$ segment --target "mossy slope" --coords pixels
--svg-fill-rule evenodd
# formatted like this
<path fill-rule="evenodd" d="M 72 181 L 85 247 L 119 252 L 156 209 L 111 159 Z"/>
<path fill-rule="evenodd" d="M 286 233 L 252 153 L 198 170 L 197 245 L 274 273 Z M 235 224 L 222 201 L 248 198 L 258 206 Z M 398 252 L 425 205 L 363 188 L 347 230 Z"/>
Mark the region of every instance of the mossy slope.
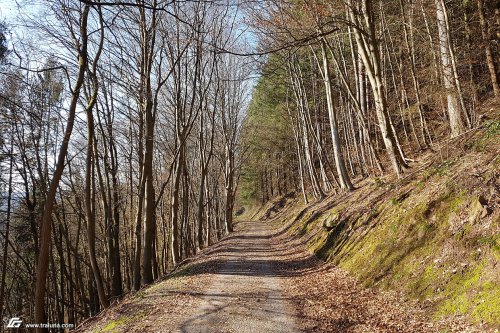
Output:
<path fill-rule="evenodd" d="M 297 237 L 305 237 L 309 247 L 317 256 L 335 263 L 357 277 L 364 285 L 401 290 L 410 297 L 419 299 L 428 303 L 436 317 L 458 314 L 466 315 L 476 322 L 485 322 L 500 327 L 500 239 L 498 187 L 499 146 L 498 122 L 492 122 L 455 145 L 452 154 L 431 157 L 421 166 L 422 170 L 402 180 L 373 179 L 365 181 L 353 193 L 335 195 L 320 203 L 301 209 L 296 209 L 283 220 L 294 221 L 290 230 Z"/>

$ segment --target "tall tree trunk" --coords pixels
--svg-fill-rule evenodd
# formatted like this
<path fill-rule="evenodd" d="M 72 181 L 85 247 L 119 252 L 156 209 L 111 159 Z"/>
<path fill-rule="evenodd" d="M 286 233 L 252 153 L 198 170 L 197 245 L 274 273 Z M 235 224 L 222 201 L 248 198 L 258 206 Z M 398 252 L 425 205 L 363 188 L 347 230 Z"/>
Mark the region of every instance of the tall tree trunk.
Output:
<path fill-rule="evenodd" d="M 113 210 L 112 229 L 111 233 L 114 245 L 114 253 L 111 254 L 112 276 L 112 295 L 115 297 L 120 297 L 123 293 L 123 289 L 121 269 L 120 250 L 120 210 L 121 204 L 117 174 L 118 164 L 116 160 L 116 150 L 111 156 L 113 168 L 112 171 Z M 115 150 L 114 143 L 111 143 L 111 150 Z M 111 136 L 110 140 L 113 140 Z"/>
<path fill-rule="evenodd" d="M 203 246 L 203 220 L 204 202 L 205 188 L 206 170 L 202 167 L 200 171 L 200 183 L 198 196 L 197 211 L 197 224 L 196 241 L 197 251 L 201 250 Z"/>
<path fill-rule="evenodd" d="M 4 240 L 4 244 L 2 260 L 2 270 L 0 284 L 0 318 L 3 318 L 3 313 L 5 301 L 5 290 L 7 267 L 8 256 L 9 234 L 10 230 L 11 208 L 13 188 L 12 189 L 14 157 L 13 152 L 13 139 L 11 139 L 11 145 L 9 155 L 10 160 L 9 165 L 8 191 L 6 213 L 5 232 L 3 235 Z"/>
<path fill-rule="evenodd" d="M 225 147 L 226 154 L 225 177 L 225 233 L 233 232 L 233 218 L 234 196 L 234 153 L 230 147 L 226 143 L 226 149 Z"/>
<path fill-rule="evenodd" d="M 321 47 L 323 62 L 323 73 L 327 103 L 328 112 L 332 139 L 335 163 L 341 188 L 350 191 L 354 189 L 347 171 L 342 153 L 337 121 L 337 117 L 333 99 L 333 95 L 330 70 L 326 48 L 324 39 L 321 42 Z"/>
<path fill-rule="evenodd" d="M 111 177 L 111 186 L 109 183 L 109 176 L 107 176 L 109 204 L 112 206 L 109 213 L 111 220 L 109 235 L 113 250 L 109 255 L 110 259 L 112 285 L 112 289 L 111 293 L 113 297 L 120 297 L 123 293 L 122 269 L 120 247 L 120 210 L 122 206 L 120 198 L 120 191 L 118 177 L 118 168 L 119 170 L 118 156 L 113 129 L 113 120 L 114 115 L 113 100 L 113 90 L 108 87 L 102 89 L 105 102 L 105 107 L 106 113 L 103 118 L 107 130 L 107 134 L 100 118 L 98 118 L 100 130 L 102 134 L 104 146 L 104 157 L 105 161 L 109 156 L 109 161 L 106 165 L 106 169 Z M 94 153 L 97 157 L 97 146 Z M 127 264 L 123 269 L 127 270 Z"/>
<path fill-rule="evenodd" d="M 289 67 L 290 78 L 296 101 L 298 116 L 297 123 L 298 131 L 302 133 L 302 138 L 305 160 L 305 167 L 309 174 L 314 196 L 321 200 L 326 196 L 318 180 L 318 177 L 313 163 L 309 138 L 308 127 L 308 119 L 309 113 L 307 96 L 301 83 L 303 79 L 301 74 L 295 63 L 296 59 Z"/>
<path fill-rule="evenodd" d="M 206 220 L 206 236 L 205 243 L 206 247 L 210 246 L 212 241 L 212 235 L 211 237 L 212 229 L 212 221 L 216 219 L 212 218 L 213 215 L 212 212 L 212 205 L 211 203 L 212 201 L 210 197 L 210 185 L 211 184 L 207 183 L 205 193 L 205 197 L 206 195 L 208 203 L 207 201 Z"/>
<path fill-rule="evenodd" d="M 144 175 L 141 175 L 140 179 L 138 200 L 137 203 L 137 209 L 135 221 L 135 246 L 134 261 L 133 274 L 134 290 L 139 290 L 141 285 L 141 264 L 142 242 L 142 228 L 143 208 L 145 189 L 145 180 Z M 138 149 L 142 150 L 141 148 Z"/>
<path fill-rule="evenodd" d="M 371 85 L 374 99 L 377 118 L 386 150 L 393 169 L 397 176 L 401 177 L 402 173 L 408 166 L 397 142 L 396 135 L 391 124 L 387 108 L 387 104 L 382 77 L 379 47 L 375 33 L 375 23 L 373 17 L 373 10 L 370 0 L 362 0 L 362 10 L 367 31 L 363 33 L 360 29 L 361 23 L 357 15 L 356 5 L 354 5 L 353 1 L 349 0 L 349 10 L 351 19 L 357 26 L 353 29 L 358 48 L 358 52 L 362 59 Z"/>
<path fill-rule="evenodd" d="M 105 293 L 103 279 L 97 262 L 95 244 L 96 212 L 96 189 L 94 168 L 98 166 L 98 155 L 93 153 L 97 150 L 97 142 L 95 134 L 95 128 L 93 110 L 96 103 L 99 89 L 97 74 L 97 62 L 101 53 L 104 41 L 104 33 L 101 31 L 101 37 L 98 50 L 90 72 L 91 88 L 91 94 L 86 108 L 87 124 L 87 147 L 86 168 L 85 191 L 85 204 L 87 220 L 87 233 L 89 252 L 91 267 L 95 280 L 99 298 L 102 307 L 107 308 L 109 304 Z M 101 30 L 103 25 L 102 12 L 99 10 Z M 103 200 L 105 200 L 105 195 L 103 192 Z"/>
<path fill-rule="evenodd" d="M 142 281 L 143 285 L 147 285 L 153 282 L 152 267 L 152 257 L 153 245 L 156 223 L 155 218 L 155 195 L 153 177 L 153 142 L 154 122 L 150 108 L 149 110 L 146 110 L 146 139 L 143 172 L 143 177 L 145 177 L 145 209 L 143 254 L 142 267 Z"/>
<path fill-rule="evenodd" d="M 85 203 L 87 222 L 87 233 L 89 252 L 91 267 L 95 281 L 98 294 L 101 305 L 105 308 L 109 305 L 104 289 L 103 279 L 97 262 L 95 244 L 95 232 L 96 224 L 95 211 L 96 207 L 95 196 L 95 185 L 94 166 L 96 163 L 94 153 L 95 137 L 94 128 L 95 130 L 92 111 L 97 95 L 95 93 L 86 109 L 87 121 L 87 152 L 86 169 L 85 192 Z"/>
<path fill-rule="evenodd" d="M 182 174 L 182 160 L 184 157 L 184 150 L 183 146 L 178 148 L 182 150 L 179 153 L 178 159 L 175 164 L 175 168 L 174 172 L 173 181 L 172 195 L 171 202 L 171 243 L 172 261 L 174 266 L 177 265 L 180 259 L 179 233 L 178 229 L 179 225 L 179 192 L 180 182 Z M 184 145 L 183 140 L 179 140 L 181 145 Z"/>
<path fill-rule="evenodd" d="M 79 66 L 77 79 L 73 88 L 72 93 L 64 137 L 60 147 L 55 169 L 45 201 L 43 214 L 40 223 L 40 247 L 36 273 L 35 292 L 34 309 L 35 307 L 35 321 L 38 323 L 46 323 L 45 305 L 46 283 L 52 225 L 52 214 L 57 190 L 65 165 L 65 161 L 72 132 L 75 118 L 77 103 L 80 95 L 80 91 L 84 81 L 84 75 L 88 65 L 87 58 L 87 45 L 88 39 L 87 28 L 87 24 L 90 5 L 83 5 L 80 23 L 80 40 L 77 46 L 79 58 Z M 46 330 L 43 328 L 37 328 L 36 332 L 41 333 Z"/>
<path fill-rule="evenodd" d="M 415 57 L 413 37 L 413 14 L 414 4 L 411 4 L 409 19 L 409 32 L 408 29 L 406 19 L 405 5 L 403 0 L 400 0 L 400 4 L 403 20 L 403 28 L 406 48 L 408 53 L 408 59 L 410 63 L 410 68 L 412 80 L 415 92 L 416 101 L 419 113 L 420 122 L 421 128 L 421 134 L 423 141 L 426 146 L 432 145 L 431 138 L 426 121 L 424 115 L 423 103 L 421 98 L 420 87 L 416 74 Z"/>
<path fill-rule="evenodd" d="M 155 122 L 155 114 L 151 78 L 152 68 L 154 60 L 154 50 L 156 35 L 156 9 L 153 8 L 150 12 L 146 13 L 146 9 L 141 6 L 140 11 L 141 51 L 141 80 L 140 92 L 141 112 L 144 112 L 146 129 L 145 134 L 145 150 L 143 168 L 143 176 L 145 180 L 145 194 L 144 237 L 142 267 L 142 281 L 143 285 L 147 285 L 153 282 L 152 259 L 154 238 L 156 226 L 155 215 L 155 195 L 153 175 L 154 132 Z"/>
<path fill-rule="evenodd" d="M 484 0 L 477 0 L 478 8 L 479 18 L 486 57 L 486 59 L 490 75 L 493 90 L 496 97 L 500 97 L 500 89 L 496 70 L 495 59 L 494 59 L 490 41 L 491 35 L 485 15 L 484 10 Z"/>
<path fill-rule="evenodd" d="M 449 32 L 446 23 L 444 9 L 441 0 L 435 0 L 436 13 L 439 39 L 439 45 L 443 75 L 443 80 L 447 96 L 447 108 L 451 131 L 451 137 L 455 137 L 461 134 L 464 130 L 464 125 L 461 117 L 461 113 L 456 88 L 453 82 L 454 80 L 453 70 L 451 62 L 451 58 L 449 40 L 448 36 Z"/>

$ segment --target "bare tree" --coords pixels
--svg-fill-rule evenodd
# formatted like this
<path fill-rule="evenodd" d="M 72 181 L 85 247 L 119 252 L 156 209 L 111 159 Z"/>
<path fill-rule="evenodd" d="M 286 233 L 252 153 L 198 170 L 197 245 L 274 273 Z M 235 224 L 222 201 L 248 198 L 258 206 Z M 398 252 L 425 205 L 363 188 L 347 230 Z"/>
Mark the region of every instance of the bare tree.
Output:
<path fill-rule="evenodd" d="M 52 214 L 57 190 L 65 165 L 65 161 L 71 136 L 73 129 L 77 104 L 80 94 L 88 64 L 88 33 L 87 28 L 90 9 L 90 5 L 84 5 L 79 12 L 79 17 L 78 19 L 80 40 L 76 40 L 75 51 L 77 51 L 79 62 L 78 74 L 72 88 L 72 93 L 71 100 L 68 111 L 68 115 L 64 137 L 60 147 L 55 170 L 49 187 L 44 206 L 44 212 L 40 222 L 40 243 L 39 258 L 36 271 L 35 298 L 35 320 L 40 323 L 46 322 L 45 303 L 46 281 L 49 257 L 49 251 L 52 228 Z M 37 332 L 43 332 L 43 328 L 37 328 Z"/>

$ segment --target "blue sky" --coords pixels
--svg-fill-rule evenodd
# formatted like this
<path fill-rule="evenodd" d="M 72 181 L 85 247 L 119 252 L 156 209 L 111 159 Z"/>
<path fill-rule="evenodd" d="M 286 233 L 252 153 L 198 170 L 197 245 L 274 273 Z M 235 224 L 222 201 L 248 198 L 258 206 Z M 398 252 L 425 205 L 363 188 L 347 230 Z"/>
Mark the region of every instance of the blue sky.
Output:
<path fill-rule="evenodd" d="M 1 0 L 0 3 L 0 19 L 3 20 L 10 21 L 14 19 L 18 12 L 16 2 L 13 0 Z"/>

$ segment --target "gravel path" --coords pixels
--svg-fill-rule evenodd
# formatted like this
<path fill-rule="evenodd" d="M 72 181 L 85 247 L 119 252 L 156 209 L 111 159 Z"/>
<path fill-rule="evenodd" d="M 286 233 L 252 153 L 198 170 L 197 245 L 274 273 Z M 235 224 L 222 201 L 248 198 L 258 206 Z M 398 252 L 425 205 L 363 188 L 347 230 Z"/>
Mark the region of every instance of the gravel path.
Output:
<path fill-rule="evenodd" d="M 269 237 L 270 232 L 268 224 L 253 222 L 244 222 L 239 225 L 239 232 L 226 242 L 225 251 L 219 252 L 219 257 L 224 263 L 220 269 L 215 275 L 211 286 L 202 297 L 203 302 L 194 315 L 182 325 L 181 331 L 190 333 L 227 332 L 263 332 L 288 333 L 299 332 L 295 326 L 295 312 L 290 303 L 283 295 L 281 286 L 283 277 L 279 273 L 279 267 L 275 264 Z"/>
<path fill-rule="evenodd" d="M 499 332 L 491 328 L 470 326 L 461 318 L 453 318 L 443 321 L 432 320 L 429 311 L 417 302 L 408 300 L 393 292 L 384 292 L 365 288 L 341 269 L 318 260 L 307 251 L 302 238 L 290 238 L 283 227 L 277 228 L 266 222 L 239 222 L 236 231 L 185 264 L 174 274 L 164 281 L 155 284 L 132 295 L 103 313 L 83 324 L 76 332 L 108 332 L 209 333 L 249 332 L 262 333 L 328 332 L 349 333 L 381 332 L 386 333 L 443 333 Z"/>
<path fill-rule="evenodd" d="M 264 222 L 239 222 L 236 231 L 204 251 L 184 265 L 175 273 L 164 281 L 155 284 L 127 297 L 121 302 L 81 325 L 75 332 L 110 332 L 145 333 L 149 332 L 168 333 L 210 333 L 249 332 L 292 333 L 297 332 L 294 304 L 284 296 L 282 261 L 271 245 L 274 229 Z"/>

